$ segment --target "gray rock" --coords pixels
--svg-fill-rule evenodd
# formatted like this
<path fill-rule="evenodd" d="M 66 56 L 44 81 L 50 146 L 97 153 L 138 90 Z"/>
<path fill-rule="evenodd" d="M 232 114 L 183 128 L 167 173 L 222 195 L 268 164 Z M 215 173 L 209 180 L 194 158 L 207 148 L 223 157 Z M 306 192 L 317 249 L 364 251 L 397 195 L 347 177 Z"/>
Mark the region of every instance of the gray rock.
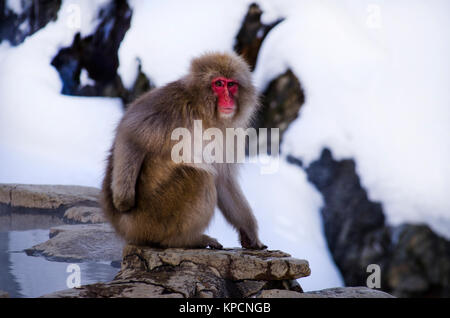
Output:
<path fill-rule="evenodd" d="M 303 297 L 310 297 L 331 298 L 396 298 L 391 295 L 382 291 L 377 290 L 364 287 L 343 287 L 341 288 L 331 288 L 318 291 L 308 292 L 304 293 Z"/>
<path fill-rule="evenodd" d="M 43 256 L 48 259 L 53 261 L 72 262 L 101 261 L 111 261 L 120 259 L 123 242 L 116 235 L 110 225 L 106 224 L 90 224 L 86 225 L 66 225 L 55 227 L 50 229 L 50 239 L 43 243 L 36 245 L 29 249 L 25 250 L 28 255 L 33 256 Z"/>
<path fill-rule="evenodd" d="M 308 261 L 292 258 L 289 254 L 279 251 L 271 251 L 267 250 L 257 251 L 242 249 L 227 249 L 221 250 L 199 249 L 164 249 L 144 248 L 132 245 L 128 245 L 124 248 L 123 273 L 129 271 L 133 271 L 137 268 L 142 268 L 142 260 L 144 260 L 146 268 L 150 271 L 162 266 L 178 266 L 185 262 L 190 262 L 199 266 L 209 266 L 214 268 L 218 275 L 223 278 L 233 280 L 291 280 L 311 275 Z M 137 260 L 135 255 L 139 255 Z"/>
<path fill-rule="evenodd" d="M 287 290 L 281 290 L 275 289 L 267 290 L 263 290 L 257 298 L 394 298 L 393 296 L 387 293 L 365 287 L 343 287 L 341 288 L 333 288 L 316 291 L 301 293 L 293 291 Z"/>
<path fill-rule="evenodd" d="M 0 298 L 7 298 L 11 297 L 8 295 L 10 294 L 4 291 L 0 290 Z"/>
<path fill-rule="evenodd" d="M 271 149 L 271 128 L 279 128 L 279 134 L 280 142 L 282 141 L 284 133 L 292 122 L 298 117 L 301 108 L 305 101 L 303 89 L 296 75 L 289 69 L 288 70 L 271 81 L 263 93 L 261 98 L 262 106 L 255 119 L 254 128 L 268 128 L 267 135 L 267 140 L 260 140 L 260 143 L 266 143 L 267 145 L 268 153 L 272 153 L 272 151 L 277 151 Z M 262 138 L 261 134 L 258 138 Z"/>
<path fill-rule="evenodd" d="M 59 185 L 34 185 L 12 184 L 0 184 L 0 231 L 37 229 L 38 228 L 47 229 L 52 226 L 61 225 L 65 221 L 71 223 L 92 223 L 103 222 L 103 218 L 98 207 L 98 203 L 99 189 L 90 187 Z"/>
<path fill-rule="evenodd" d="M 215 250 L 207 249 L 159 249 L 127 245 L 124 249 L 121 270 L 112 282 L 87 285 L 76 289 L 63 291 L 47 295 L 43 297 L 187 297 L 201 297 L 205 298 L 218 297 L 251 297 L 259 293 L 262 289 L 271 288 L 283 289 L 293 285 L 290 280 L 310 275 L 308 263 L 303 260 L 295 259 L 280 251 L 254 251 L 238 249 Z"/>
<path fill-rule="evenodd" d="M 323 218 L 325 235 L 332 255 L 343 276 L 346 286 L 364 286 L 369 273 L 365 272 L 369 264 L 377 264 L 380 268 L 380 281 L 381 289 L 398 297 L 450 297 L 450 241 L 434 233 L 428 225 L 422 224 L 403 224 L 396 226 L 392 226 L 385 223 L 385 218 L 381 204 L 370 201 L 365 190 L 360 183 L 353 160 L 334 160 L 330 151 L 326 148 L 322 153 L 320 158 L 305 169 L 309 179 L 323 195 L 325 204 L 321 212 Z"/>
<path fill-rule="evenodd" d="M 273 289 L 269 289 L 267 290 L 262 290 L 260 294 L 256 297 L 259 298 L 301 298 L 304 294 L 299 292 L 288 290 Z"/>
<path fill-rule="evenodd" d="M 82 286 L 79 288 L 69 289 L 45 295 L 40 298 L 181 298 L 183 295 L 176 293 L 164 293 L 165 291 L 164 287 L 162 287 L 142 282 L 118 281 L 120 280 L 107 283 L 100 283 Z"/>
<path fill-rule="evenodd" d="M 37 209 L 57 209 L 62 206 L 89 205 L 98 206 L 99 189 L 91 187 L 60 185 L 35 185 L 13 184 L 0 184 L 0 203 L 6 204 L 12 207 L 17 207 Z"/>

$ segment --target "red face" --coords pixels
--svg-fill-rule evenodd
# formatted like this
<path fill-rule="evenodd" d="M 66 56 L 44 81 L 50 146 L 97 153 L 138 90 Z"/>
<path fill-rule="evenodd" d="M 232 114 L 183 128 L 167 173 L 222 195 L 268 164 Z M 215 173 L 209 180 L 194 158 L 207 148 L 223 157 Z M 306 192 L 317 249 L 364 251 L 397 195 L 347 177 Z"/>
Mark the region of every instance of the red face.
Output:
<path fill-rule="evenodd" d="M 217 103 L 219 112 L 227 115 L 235 113 L 236 107 L 235 99 L 238 92 L 238 83 L 236 80 L 223 77 L 217 77 L 212 80 L 212 90 L 216 95 L 218 99 Z"/>

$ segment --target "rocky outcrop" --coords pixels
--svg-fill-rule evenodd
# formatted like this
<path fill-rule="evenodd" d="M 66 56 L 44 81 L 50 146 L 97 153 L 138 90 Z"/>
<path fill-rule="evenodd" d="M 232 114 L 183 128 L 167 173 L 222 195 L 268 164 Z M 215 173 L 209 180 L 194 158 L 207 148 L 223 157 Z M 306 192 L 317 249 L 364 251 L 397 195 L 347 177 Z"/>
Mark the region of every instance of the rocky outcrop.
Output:
<path fill-rule="evenodd" d="M 150 272 L 162 266 L 172 266 L 177 267 L 184 263 L 192 263 L 199 267 L 212 267 L 222 278 L 234 281 L 249 280 L 290 280 L 308 276 L 310 275 L 310 269 L 307 261 L 291 258 L 289 254 L 280 251 L 235 249 L 212 250 L 210 249 L 154 249 L 146 247 L 140 247 L 132 245 L 127 245 L 123 252 L 123 262 L 124 266 L 119 276 L 124 278 L 132 276 L 135 271 L 145 269 L 145 271 Z"/>
<path fill-rule="evenodd" d="M 288 254 L 280 251 L 255 251 L 239 249 L 212 250 L 208 249 L 159 249 L 127 245 L 123 251 L 122 267 L 115 279 L 111 282 L 83 286 L 74 290 L 69 290 L 46 295 L 45 297 L 187 297 L 251 297 L 260 294 L 262 290 L 271 289 L 302 291 L 295 279 L 311 275 L 307 261 L 293 258 Z"/>
<path fill-rule="evenodd" d="M 10 297 L 8 293 L 0 290 L 0 298 L 9 298 Z"/>
<path fill-rule="evenodd" d="M 291 70 L 288 70 L 271 81 L 261 96 L 261 100 L 262 106 L 256 117 L 254 127 L 257 128 L 268 128 L 267 136 L 268 153 L 271 153 L 270 128 L 279 128 L 279 133 L 280 143 L 281 143 L 283 134 L 292 122 L 297 118 L 302 105 L 304 104 L 305 100 L 304 92 L 298 79 Z M 260 142 L 264 142 L 262 139 Z"/>
<path fill-rule="evenodd" d="M 58 71 L 63 84 L 62 93 L 67 95 L 119 97 L 123 100 L 124 104 L 128 103 L 141 94 L 153 87 L 149 80 L 141 70 L 138 64 L 138 74 L 134 86 L 129 90 L 125 88 L 117 71 L 119 65 L 118 50 L 123 39 L 130 26 L 132 11 L 126 0 L 117 0 L 109 3 L 100 10 L 99 17 L 100 22 L 95 32 L 91 35 L 82 38 L 78 33 L 74 38 L 71 47 L 62 48 L 56 55 L 51 63 Z M 90 78 L 90 83 L 84 83 L 80 80 L 82 76 Z"/>
<path fill-rule="evenodd" d="M 249 8 L 241 27 L 236 37 L 236 42 L 234 48 L 236 52 L 244 57 L 249 64 L 252 71 L 255 69 L 259 51 L 263 41 L 270 31 L 277 25 L 285 19 L 281 18 L 269 24 L 265 24 L 261 22 L 261 15 L 264 13 L 256 3 L 252 3 Z"/>
<path fill-rule="evenodd" d="M 99 190 L 96 188 L 79 186 L 57 185 L 36 185 L 14 184 L 0 184 L 0 203 L 8 205 L 13 209 L 27 208 L 34 209 L 47 209 L 58 210 L 58 209 L 70 206 L 79 206 L 83 205 L 88 206 L 98 206 L 98 202 Z"/>
<path fill-rule="evenodd" d="M 341 288 L 332 288 L 316 291 L 301 293 L 293 291 L 287 290 L 279 290 L 275 289 L 269 290 L 263 290 L 257 298 L 394 298 L 393 296 L 387 293 L 365 287 L 343 287 Z"/>
<path fill-rule="evenodd" d="M 322 153 L 320 158 L 305 169 L 309 181 L 313 183 L 322 194 L 326 205 L 321 210 L 327 242 L 333 257 L 343 276 L 346 286 L 358 286 L 365 285 L 368 275 L 367 268 L 369 264 L 376 264 L 380 266 L 381 289 L 399 297 L 448 297 L 450 293 L 450 242 L 434 233 L 427 225 L 404 224 L 399 226 L 390 226 L 386 224 L 381 204 L 369 200 L 366 192 L 362 187 L 355 170 L 355 164 L 353 160 L 336 161 L 329 150 L 325 149 Z M 290 162 L 301 165 L 301 161 L 291 157 Z"/>
<path fill-rule="evenodd" d="M 23 42 L 26 37 L 33 34 L 45 26 L 51 21 L 56 20 L 61 4 L 61 0 L 50 1 L 44 0 L 36 0 L 32 1 L 16 1 L 18 9 L 14 9 L 10 8 L 7 1 L 0 1 L 0 43 L 4 40 L 8 41 L 11 45 L 15 46 Z"/>
<path fill-rule="evenodd" d="M 122 298 L 132 297 L 137 298 L 210 298 L 214 297 L 255 298 L 388 298 L 393 296 L 386 293 L 364 287 L 350 288 L 336 288 L 304 293 L 296 280 L 310 275 L 310 269 L 307 261 L 293 258 L 288 254 L 280 251 L 255 251 L 240 249 L 213 250 L 209 249 L 159 249 L 127 245 L 124 249 L 121 269 L 113 281 L 82 286 L 78 288 L 62 291 L 42 296 L 53 298 L 101 298 L 105 297 Z"/>

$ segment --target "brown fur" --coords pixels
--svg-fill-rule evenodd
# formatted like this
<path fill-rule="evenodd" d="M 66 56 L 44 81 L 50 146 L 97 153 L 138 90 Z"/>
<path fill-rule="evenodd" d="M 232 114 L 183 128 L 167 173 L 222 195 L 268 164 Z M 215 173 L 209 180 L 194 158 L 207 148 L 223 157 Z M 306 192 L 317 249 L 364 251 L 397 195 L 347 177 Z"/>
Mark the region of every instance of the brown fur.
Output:
<path fill-rule="evenodd" d="M 185 127 L 192 130 L 194 119 L 203 119 L 203 129 L 214 127 L 224 129 L 230 127 L 239 127 L 246 128 L 258 104 L 248 65 L 238 55 L 210 53 L 193 60 L 188 75 L 163 87 L 155 89 L 141 97 L 128 108 L 118 127 L 116 137 L 109 156 L 102 188 L 101 203 L 106 216 L 118 233 L 130 243 L 155 245 L 166 247 L 206 247 L 221 248 L 220 244 L 214 239 L 202 234 L 208 225 L 217 204 L 226 218 L 236 229 L 239 233 L 242 245 L 248 248 L 264 248 L 257 235 L 257 224 L 252 212 L 235 179 L 236 171 L 236 164 L 213 164 L 211 170 L 192 164 L 175 164 L 170 157 L 173 142 L 170 137 L 173 130 L 178 127 Z M 218 76 L 236 79 L 239 83 L 239 92 L 236 97 L 237 111 L 232 119 L 223 119 L 219 117 L 216 102 L 216 98 L 211 89 L 211 80 Z"/>

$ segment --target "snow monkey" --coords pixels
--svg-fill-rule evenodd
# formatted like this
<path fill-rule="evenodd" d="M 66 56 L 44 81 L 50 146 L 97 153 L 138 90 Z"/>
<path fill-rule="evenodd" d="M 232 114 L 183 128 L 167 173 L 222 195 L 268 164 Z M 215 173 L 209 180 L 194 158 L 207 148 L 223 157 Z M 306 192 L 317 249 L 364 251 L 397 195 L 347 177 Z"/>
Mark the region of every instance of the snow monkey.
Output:
<path fill-rule="evenodd" d="M 193 130 L 195 120 L 202 120 L 203 129 L 210 127 L 218 128 L 225 133 L 226 128 L 246 128 L 259 105 L 255 88 L 252 83 L 249 67 L 242 58 L 233 53 L 208 53 L 192 60 L 189 73 L 180 79 L 146 93 L 128 107 L 117 129 L 115 139 L 108 158 L 106 172 L 102 187 L 101 202 L 105 215 L 120 236 L 130 243 L 160 247 L 211 248 L 223 248 L 217 240 L 204 234 L 217 205 L 226 219 L 238 232 L 242 247 L 252 249 L 262 249 L 267 247 L 258 239 L 257 223 L 251 209 L 236 180 L 237 163 L 177 163 L 172 160 L 171 151 L 175 141 L 170 137 L 175 128 L 182 127 Z"/>

